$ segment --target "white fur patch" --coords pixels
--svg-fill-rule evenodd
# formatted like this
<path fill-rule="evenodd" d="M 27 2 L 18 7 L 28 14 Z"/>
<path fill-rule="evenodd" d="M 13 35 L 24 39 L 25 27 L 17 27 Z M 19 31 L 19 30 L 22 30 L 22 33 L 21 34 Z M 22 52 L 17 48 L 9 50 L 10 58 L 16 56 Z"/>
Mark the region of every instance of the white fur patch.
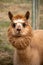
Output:
<path fill-rule="evenodd" d="M 21 23 L 17 23 L 16 28 L 22 29 L 22 24 Z"/>
<path fill-rule="evenodd" d="M 13 20 L 14 23 L 21 23 L 25 22 L 21 19 L 16 19 L 18 20 Z"/>

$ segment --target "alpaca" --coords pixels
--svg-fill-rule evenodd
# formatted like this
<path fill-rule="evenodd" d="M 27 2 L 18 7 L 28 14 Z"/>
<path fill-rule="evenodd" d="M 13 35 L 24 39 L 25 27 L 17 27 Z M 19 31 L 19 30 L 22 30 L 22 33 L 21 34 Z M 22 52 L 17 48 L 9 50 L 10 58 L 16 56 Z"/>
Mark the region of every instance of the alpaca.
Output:
<path fill-rule="evenodd" d="M 8 38 L 10 42 L 14 47 L 15 48 L 14 55 L 14 60 L 13 61 L 14 65 L 43 65 L 43 30 L 32 30 L 32 28 L 30 24 L 28 18 L 29 20 L 30 13 L 28 10 L 25 15 L 21 15 L 19 14 L 14 16 L 9 10 L 8 15 L 11 21 L 11 24 L 9 25 L 8 32 Z"/>

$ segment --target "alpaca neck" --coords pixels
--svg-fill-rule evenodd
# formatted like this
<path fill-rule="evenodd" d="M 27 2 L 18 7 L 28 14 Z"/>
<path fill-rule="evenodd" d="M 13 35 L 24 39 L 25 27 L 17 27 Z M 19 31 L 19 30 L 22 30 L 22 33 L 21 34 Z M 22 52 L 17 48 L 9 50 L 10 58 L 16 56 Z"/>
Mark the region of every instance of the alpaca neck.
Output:
<path fill-rule="evenodd" d="M 29 61 L 31 55 L 30 52 L 30 46 L 28 47 L 24 50 L 17 50 L 17 53 L 19 60 L 27 62 L 28 61 Z"/>

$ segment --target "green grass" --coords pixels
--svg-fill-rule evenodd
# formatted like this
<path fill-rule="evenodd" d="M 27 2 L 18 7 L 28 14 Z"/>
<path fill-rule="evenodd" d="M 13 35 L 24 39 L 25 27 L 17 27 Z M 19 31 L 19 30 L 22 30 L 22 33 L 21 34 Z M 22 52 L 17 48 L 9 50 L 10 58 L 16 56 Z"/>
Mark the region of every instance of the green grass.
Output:
<path fill-rule="evenodd" d="M 12 2 L 16 4 L 24 3 L 28 3 L 29 1 L 33 1 L 31 0 L 0 0 L 0 2 L 7 3 L 12 3 Z"/>
<path fill-rule="evenodd" d="M 0 0 L 0 2 L 1 2 L 8 3 L 6 2 L 10 3 L 14 1 L 15 0 Z"/>
<path fill-rule="evenodd" d="M 0 27 L 8 27 L 9 26 L 9 22 L 7 21 L 3 22 L 2 20 L 0 23 Z"/>
<path fill-rule="evenodd" d="M 9 43 L 6 41 L 7 42 L 3 41 L 3 38 L 2 40 L 0 36 L 0 51 L 6 51 L 14 53 L 13 52 L 13 46 Z"/>

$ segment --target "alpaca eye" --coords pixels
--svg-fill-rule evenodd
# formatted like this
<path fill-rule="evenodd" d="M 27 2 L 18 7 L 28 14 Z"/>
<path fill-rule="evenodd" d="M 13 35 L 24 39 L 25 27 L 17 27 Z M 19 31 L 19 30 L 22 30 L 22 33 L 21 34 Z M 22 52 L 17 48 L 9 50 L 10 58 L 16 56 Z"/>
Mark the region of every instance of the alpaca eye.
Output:
<path fill-rule="evenodd" d="M 23 23 L 23 27 L 27 26 L 25 25 L 27 24 Z"/>
<path fill-rule="evenodd" d="M 15 27 L 17 25 L 14 23 L 13 22 L 12 27 Z"/>

